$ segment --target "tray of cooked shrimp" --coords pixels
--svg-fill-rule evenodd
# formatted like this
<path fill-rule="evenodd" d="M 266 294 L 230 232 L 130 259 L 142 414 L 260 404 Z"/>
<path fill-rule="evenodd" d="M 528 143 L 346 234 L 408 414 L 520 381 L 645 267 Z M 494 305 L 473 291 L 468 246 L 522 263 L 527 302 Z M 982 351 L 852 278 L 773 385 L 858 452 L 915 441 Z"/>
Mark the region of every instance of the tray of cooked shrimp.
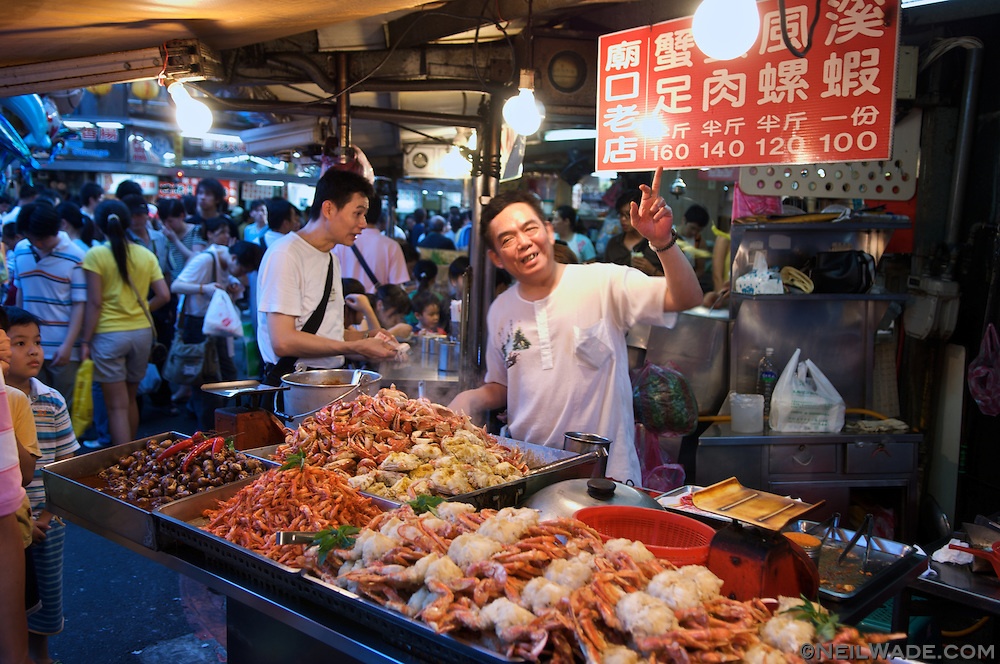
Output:
<path fill-rule="evenodd" d="M 391 505 L 363 495 L 349 486 L 342 474 L 314 466 L 290 463 L 253 478 L 191 496 L 160 507 L 153 513 L 159 523 L 159 532 L 164 540 L 198 550 L 203 554 L 207 564 L 232 571 L 251 579 L 290 582 L 298 576 L 303 565 L 305 545 L 324 532 L 348 525 L 362 526 Z M 281 533 L 311 533 L 311 538 L 282 541 Z"/>
<path fill-rule="evenodd" d="M 376 517 L 365 528 L 341 532 L 342 538 L 305 551 L 306 578 L 317 587 L 313 597 L 337 612 L 349 605 L 381 622 L 386 634 L 404 626 L 409 644 L 445 646 L 452 653 L 464 648 L 485 649 L 490 658 L 554 662 L 783 661 L 795 661 L 805 644 L 839 643 L 862 646 L 906 635 L 864 635 L 839 623 L 818 604 L 801 598 L 737 601 L 719 595 L 724 582 L 703 566 L 679 567 L 655 557 L 641 542 L 619 539 L 603 542 L 597 532 L 572 517 L 541 521 L 537 511 L 528 509 L 477 510 L 469 504 L 422 499 Z"/>
<path fill-rule="evenodd" d="M 590 476 L 599 459 L 595 453 L 580 455 L 565 450 L 498 438 L 473 425 L 468 417 L 425 399 L 411 399 L 394 387 L 383 389 L 373 396 L 361 394 L 349 402 L 335 402 L 308 417 L 295 429 L 287 429 L 285 444 L 247 452 L 283 463 L 299 457 L 306 463 L 340 471 L 346 475 L 351 486 L 366 493 L 401 504 L 422 495 L 433 495 L 460 500 L 481 508 L 497 509 L 516 505 L 533 492 L 553 482 Z"/>

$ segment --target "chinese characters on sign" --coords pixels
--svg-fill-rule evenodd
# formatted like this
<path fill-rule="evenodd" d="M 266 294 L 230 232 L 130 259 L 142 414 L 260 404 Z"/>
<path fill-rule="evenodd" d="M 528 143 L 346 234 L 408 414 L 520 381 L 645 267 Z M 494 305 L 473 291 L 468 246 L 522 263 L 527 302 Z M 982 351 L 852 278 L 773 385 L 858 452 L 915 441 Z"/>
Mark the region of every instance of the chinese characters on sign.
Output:
<path fill-rule="evenodd" d="M 729 61 L 712 60 L 699 51 L 692 36 L 690 17 L 613 33 L 600 37 L 597 114 L 597 171 L 625 171 L 675 168 L 881 160 L 890 157 L 894 107 L 900 0 L 824 0 L 807 57 L 797 59 L 784 44 L 777 0 L 760 2 L 761 28 L 757 42 L 746 55 Z M 813 0 L 786 0 L 786 33 L 792 45 L 800 52 L 809 41 L 808 32 L 815 7 Z"/>

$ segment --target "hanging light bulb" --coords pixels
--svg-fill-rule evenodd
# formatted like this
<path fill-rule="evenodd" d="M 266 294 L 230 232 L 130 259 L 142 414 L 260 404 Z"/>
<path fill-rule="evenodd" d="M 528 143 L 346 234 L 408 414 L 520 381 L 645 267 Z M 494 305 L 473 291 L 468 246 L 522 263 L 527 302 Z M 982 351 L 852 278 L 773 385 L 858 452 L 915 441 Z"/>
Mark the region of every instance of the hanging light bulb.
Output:
<path fill-rule="evenodd" d="M 729 60 L 745 54 L 755 43 L 760 29 L 760 18 L 756 0 L 703 0 L 693 15 L 692 32 L 695 43 L 704 54 L 717 60 Z"/>
<path fill-rule="evenodd" d="M 505 102 L 502 112 L 505 122 L 516 132 L 521 135 L 527 136 L 537 132 L 545 115 L 545 107 L 535 99 L 533 92 L 534 84 L 534 72 L 528 68 L 520 70 L 519 93 Z"/>
<path fill-rule="evenodd" d="M 183 84 L 179 80 L 169 84 L 168 91 L 176 105 L 176 117 L 177 123 L 181 130 L 182 134 L 195 136 L 203 135 L 209 131 L 213 123 L 212 111 L 203 103 L 192 98 Z"/>

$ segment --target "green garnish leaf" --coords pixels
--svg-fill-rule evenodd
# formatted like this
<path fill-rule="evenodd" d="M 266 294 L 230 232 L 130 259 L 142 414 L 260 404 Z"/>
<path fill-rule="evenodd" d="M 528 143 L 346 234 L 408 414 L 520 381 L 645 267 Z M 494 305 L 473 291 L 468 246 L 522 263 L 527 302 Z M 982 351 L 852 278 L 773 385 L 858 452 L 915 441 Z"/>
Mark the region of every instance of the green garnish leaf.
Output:
<path fill-rule="evenodd" d="M 235 441 L 234 437 L 228 437 L 225 442 L 225 447 L 230 451 L 236 451 L 235 445 Z"/>
<path fill-rule="evenodd" d="M 782 612 L 789 615 L 795 619 L 811 623 L 816 630 L 817 636 L 824 643 L 833 640 L 840 626 L 838 614 L 824 612 L 823 608 L 817 603 L 812 602 L 802 595 L 804 604 L 790 608 Z"/>
<path fill-rule="evenodd" d="M 331 551 L 337 549 L 343 549 L 351 547 L 355 544 L 356 538 L 353 536 L 360 532 L 360 528 L 350 525 L 344 525 L 337 528 L 328 528 L 318 532 L 312 544 L 318 547 L 319 554 L 318 559 L 320 564 L 324 564 L 327 554 Z"/>
<path fill-rule="evenodd" d="M 298 468 L 300 469 L 304 467 L 306 458 L 303 452 L 299 451 L 286 457 L 284 464 L 278 470 L 286 470 L 294 468 Z"/>
<path fill-rule="evenodd" d="M 419 496 L 415 499 L 406 503 L 413 509 L 414 513 L 418 515 L 426 512 L 430 512 L 437 517 L 436 507 L 445 501 L 443 497 L 424 494 Z"/>

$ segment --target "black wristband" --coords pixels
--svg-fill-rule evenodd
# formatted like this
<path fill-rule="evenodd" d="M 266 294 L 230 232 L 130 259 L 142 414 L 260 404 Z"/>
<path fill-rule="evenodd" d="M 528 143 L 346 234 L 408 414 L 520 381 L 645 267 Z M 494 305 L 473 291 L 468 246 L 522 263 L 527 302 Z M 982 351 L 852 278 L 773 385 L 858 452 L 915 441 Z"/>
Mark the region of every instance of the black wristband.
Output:
<path fill-rule="evenodd" d="M 678 239 L 678 234 L 675 228 L 671 227 L 671 238 L 667 244 L 662 247 L 656 247 L 649 243 L 650 249 L 657 253 L 669 250 L 671 248 L 675 245 Z"/>

